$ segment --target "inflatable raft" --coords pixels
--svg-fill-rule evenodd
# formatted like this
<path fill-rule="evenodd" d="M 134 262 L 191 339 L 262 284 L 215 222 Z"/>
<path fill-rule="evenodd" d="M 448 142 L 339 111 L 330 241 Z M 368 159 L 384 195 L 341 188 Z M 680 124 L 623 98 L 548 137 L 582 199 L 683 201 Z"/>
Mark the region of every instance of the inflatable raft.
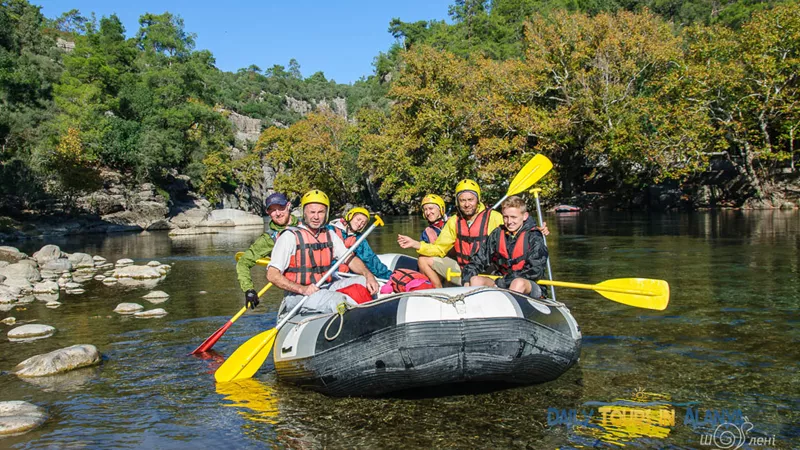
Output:
<path fill-rule="evenodd" d="M 467 382 L 490 382 L 524 384 L 540 383 L 556 379 L 578 361 L 581 345 L 581 334 L 577 323 L 563 304 L 545 299 L 535 299 L 502 289 L 475 287 L 455 287 L 390 295 L 337 314 L 296 315 L 279 332 L 274 345 L 274 362 L 279 378 L 332 396 L 371 396 L 422 387 Z M 380 255 L 390 268 L 416 268 L 416 259 L 402 255 Z"/>

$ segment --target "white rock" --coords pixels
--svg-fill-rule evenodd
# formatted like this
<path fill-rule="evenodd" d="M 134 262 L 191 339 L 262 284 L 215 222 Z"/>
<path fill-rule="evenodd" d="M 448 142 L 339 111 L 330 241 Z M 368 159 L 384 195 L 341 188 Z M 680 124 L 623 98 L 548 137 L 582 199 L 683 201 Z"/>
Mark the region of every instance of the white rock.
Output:
<path fill-rule="evenodd" d="M 114 284 L 118 282 L 118 279 L 114 277 L 106 277 L 102 282 L 107 285 L 109 285 Z"/>
<path fill-rule="evenodd" d="M 171 297 L 166 292 L 162 291 L 152 291 L 147 294 L 142 297 L 142 298 L 150 300 L 155 299 L 165 299 Z"/>
<path fill-rule="evenodd" d="M 155 268 L 147 266 L 126 266 L 128 267 L 118 268 L 114 271 L 112 276 L 119 278 L 150 279 L 161 278 L 163 275 Z"/>
<path fill-rule="evenodd" d="M 31 303 L 35 301 L 35 297 L 32 295 L 27 295 L 27 294 L 18 298 L 18 303 L 21 304 L 26 304 Z"/>
<path fill-rule="evenodd" d="M 29 258 L 25 253 L 20 252 L 17 248 L 8 246 L 0 246 L 0 260 L 13 263 Z"/>
<path fill-rule="evenodd" d="M 52 326 L 40 324 L 27 324 L 14 328 L 9 331 L 7 336 L 10 341 L 31 340 L 41 339 L 49 337 L 55 333 L 56 329 Z"/>
<path fill-rule="evenodd" d="M 0 275 L 0 284 L 2 284 L 6 278 L 6 276 L 1 274 Z"/>
<path fill-rule="evenodd" d="M 10 277 L 3 282 L 3 285 L 20 289 L 23 292 L 31 292 L 33 285 L 30 281 L 24 278 Z"/>
<path fill-rule="evenodd" d="M 160 308 L 138 312 L 133 315 L 138 318 L 153 318 L 162 317 L 168 314 L 164 309 Z"/>
<path fill-rule="evenodd" d="M 49 302 L 57 301 L 59 298 L 59 292 L 52 294 L 35 294 L 34 296 L 38 301 Z"/>
<path fill-rule="evenodd" d="M 115 267 L 120 268 L 130 266 L 134 264 L 133 260 L 128 258 L 124 258 L 117 261 L 116 262 Z"/>
<path fill-rule="evenodd" d="M 170 265 L 166 264 L 163 264 L 158 267 L 160 269 L 166 270 L 164 271 L 168 272 L 170 271 L 172 267 Z"/>
<path fill-rule="evenodd" d="M 32 259 L 26 259 L 19 261 L 20 264 L 24 264 L 29 266 L 33 268 L 38 270 L 38 266 L 39 267 L 36 261 Z"/>
<path fill-rule="evenodd" d="M 69 256 L 69 260 L 75 268 L 94 268 L 94 261 L 92 256 L 88 254 L 84 253 L 74 253 Z"/>
<path fill-rule="evenodd" d="M 41 276 L 38 270 L 30 265 L 22 262 L 11 264 L 0 269 L 0 273 L 9 279 L 16 278 L 21 278 L 31 282 L 37 282 L 41 280 Z M 9 284 L 6 281 L 5 284 Z"/>
<path fill-rule="evenodd" d="M 142 305 L 135 303 L 121 303 L 117 305 L 114 311 L 120 314 L 133 314 L 144 309 Z"/>
<path fill-rule="evenodd" d="M 82 344 L 84 345 L 75 345 L 50 352 L 46 354 L 37 355 L 27 359 L 16 366 L 13 371 L 18 377 L 34 377 L 47 376 L 97 364 L 100 362 L 100 354 L 94 345 Z"/>
<path fill-rule="evenodd" d="M 264 221 L 263 217 L 249 213 L 245 211 L 234 209 L 218 209 L 216 210 L 212 210 L 206 220 L 210 224 L 214 222 L 222 222 L 231 221 L 236 226 L 264 226 Z"/>
<path fill-rule="evenodd" d="M 198 294 L 203 295 L 207 294 L 207 291 L 202 290 L 204 291 L 199 291 Z"/>
<path fill-rule="evenodd" d="M 47 270 L 41 270 L 40 274 L 43 280 L 51 281 L 55 281 L 59 278 L 60 274 Z"/>
<path fill-rule="evenodd" d="M 75 288 L 77 289 L 66 289 L 65 292 L 66 294 L 75 295 L 85 294 L 85 289 L 79 288 Z"/>
<path fill-rule="evenodd" d="M 161 263 L 157 261 L 149 261 L 147 264 L 147 266 L 153 267 L 157 267 L 161 265 Z"/>
<path fill-rule="evenodd" d="M 0 304 L 11 304 L 17 302 L 18 296 L 12 292 L 13 288 L 2 285 L 0 285 Z"/>
<path fill-rule="evenodd" d="M 92 257 L 92 258 L 95 263 L 104 263 L 106 260 L 107 259 L 103 257 L 98 255 L 96 255 Z"/>
<path fill-rule="evenodd" d="M 104 272 L 103 271 L 103 275 L 107 277 L 112 276 L 114 271 L 113 270 L 109 270 Z"/>
<path fill-rule="evenodd" d="M 43 270 L 51 271 L 57 273 L 67 273 L 73 271 L 73 266 L 69 259 L 61 258 L 57 259 L 50 260 L 45 263 L 41 266 Z"/>
<path fill-rule="evenodd" d="M 43 281 L 33 286 L 32 291 L 35 294 L 49 294 L 58 293 L 59 289 L 58 283 L 51 281 Z"/>
<path fill-rule="evenodd" d="M 98 281 L 103 281 L 106 277 L 105 275 L 96 275 L 95 274 L 94 279 Z"/>
<path fill-rule="evenodd" d="M 0 260 L 0 268 L 2 268 L 8 266 L 10 263 L 7 261 Z"/>
<path fill-rule="evenodd" d="M 0 323 L 2 323 L 8 325 L 13 325 L 16 323 L 16 319 L 13 317 L 8 317 L 1 320 L 0 319 Z"/>
<path fill-rule="evenodd" d="M 62 303 L 57 301 L 52 301 L 47 303 L 44 305 L 48 308 L 54 309 L 57 308 L 62 305 Z"/>
<path fill-rule="evenodd" d="M 72 282 L 67 282 L 64 287 L 67 289 L 77 289 L 82 287 L 82 285 L 78 283 Z"/>
<path fill-rule="evenodd" d="M 40 266 L 46 263 L 51 260 L 62 258 L 63 254 L 59 247 L 55 245 L 50 244 L 43 247 L 37 252 L 33 254 L 33 258 Z"/>
<path fill-rule="evenodd" d="M 84 276 L 77 275 L 73 277 L 73 281 L 77 283 L 84 283 L 90 281 L 94 277 L 90 276 L 92 275 Z"/>
<path fill-rule="evenodd" d="M 99 270 L 109 270 L 114 268 L 114 264 L 112 263 L 106 263 L 102 264 L 95 267 Z"/>
<path fill-rule="evenodd" d="M 23 401 L 5 401 L 0 403 L 0 436 L 16 435 L 25 433 L 42 425 L 47 419 L 47 415 L 43 409 L 33 404 Z"/>

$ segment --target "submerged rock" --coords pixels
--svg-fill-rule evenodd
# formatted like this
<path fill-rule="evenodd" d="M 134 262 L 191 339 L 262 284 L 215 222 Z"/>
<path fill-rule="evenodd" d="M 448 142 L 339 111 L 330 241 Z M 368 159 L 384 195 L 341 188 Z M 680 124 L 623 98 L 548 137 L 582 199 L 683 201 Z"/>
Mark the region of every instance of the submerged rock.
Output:
<path fill-rule="evenodd" d="M 170 295 L 163 291 L 152 291 L 142 297 L 143 298 L 148 300 L 161 299 L 167 299 L 171 296 Z"/>
<path fill-rule="evenodd" d="M 25 360 L 16 366 L 13 371 L 18 377 L 37 377 L 53 375 L 84 367 L 91 366 L 100 363 L 100 354 L 94 345 L 82 344 L 84 345 L 75 345 L 53 351 L 49 353 L 34 356 Z"/>
<path fill-rule="evenodd" d="M 57 292 L 53 294 L 35 294 L 34 296 L 36 300 L 50 303 L 51 302 L 57 301 L 59 298 L 59 293 Z"/>
<path fill-rule="evenodd" d="M 156 318 L 165 316 L 168 313 L 164 309 L 160 308 L 138 312 L 133 315 L 138 318 Z"/>
<path fill-rule="evenodd" d="M 135 303 L 121 303 L 117 305 L 114 311 L 120 314 L 133 314 L 144 309 L 142 305 Z"/>
<path fill-rule="evenodd" d="M 18 341 L 27 341 L 46 338 L 50 337 L 55 333 L 56 329 L 52 326 L 39 324 L 27 324 L 14 328 L 8 332 L 8 339 L 13 342 Z"/>
<path fill-rule="evenodd" d="M 53 375 L 38 377 L 24 377 L 22 380 L 48 392 L 69 392 L 78 390 L 98 376 L 98 369 L 95 367 L 86 367 L 67 372 Z"/>
<path fill-rule="evenodd" d="M 38 427 L 47 420 L 47 415 L 43 409 L 33 404 L 23 401 L 6 401 L 0 403 L 0 436 L 14 435 L 24 433 Z"/>

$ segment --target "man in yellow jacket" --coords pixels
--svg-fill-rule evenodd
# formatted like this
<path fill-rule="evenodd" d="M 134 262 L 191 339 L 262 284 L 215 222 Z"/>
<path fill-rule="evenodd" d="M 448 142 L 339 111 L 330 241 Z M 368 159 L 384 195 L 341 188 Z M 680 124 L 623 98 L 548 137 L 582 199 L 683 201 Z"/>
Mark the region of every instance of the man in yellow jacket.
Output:
<path fill-rule="evenodd" d="M 480 200 L 480 188 L 474 180 L 465 179 L 458 183 L 455 190 L 455 195 L 457 203 L 457 214 L 448 219 L 435 242 L 431 243 L 421 242 L 404 235 L 398 235 L 398 244 L 403 248 L 415 248 L 420 256 L 418 261 L 420 271 L 430 279 L 435 287 L 442 287 L 442 281 L 446 276 L 448 267 L 454 272 L 461 272 L 461 268 L 468 264 L 470 260 L 494 229 L 503 224 L 502 214 L 496 211 L 488 210 Z M 460 277 L 454 277 L 449 281 L 458 285 L 462 285 Z M 455 249 L 455 259 L 446 256 L 451 249 Z"/>

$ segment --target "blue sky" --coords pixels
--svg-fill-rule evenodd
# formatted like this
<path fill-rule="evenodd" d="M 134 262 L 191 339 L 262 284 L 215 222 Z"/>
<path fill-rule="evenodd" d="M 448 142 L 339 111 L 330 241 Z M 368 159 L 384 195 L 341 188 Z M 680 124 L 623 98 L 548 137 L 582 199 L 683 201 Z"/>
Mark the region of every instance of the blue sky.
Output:
<path fill-rule="evenodd" d="M 191 1 L 167 0 L 114 1 L 108 0 L 29 0 L 32 4 L 41 6 L 43 15 L 52 19 L 71 9 L 78 9 L 87 18 L 93 11 L 98 18 L 116 13 L 122 21 L 129 37 L 138 31 L 138 17 L 147 12 L 159 14 L 168 11 L 183 18 L 185 31 L 197 34 L 196 49 L 209 49 L 215 57 L 219 68 L 226 71 L 232 71 L 255 64 L 263 69 L 279 64 L 286 66 L 292 57 L 299 62 L 303 76 L 307 77 L 322 70 L 327 78 L 342 83 L 351 83 L 373 72 L 372 61 L 379 52 L 388 50 L 394 39 L 387 31 L 391 18 L 397 17 L 406 22 L 421 20 L 446 20 L 448 7 L 453 0 L 415 0 L 383 1 L 379 0 L 315 1 L 268 0 L 220 1 L 195 0 Z"/>

